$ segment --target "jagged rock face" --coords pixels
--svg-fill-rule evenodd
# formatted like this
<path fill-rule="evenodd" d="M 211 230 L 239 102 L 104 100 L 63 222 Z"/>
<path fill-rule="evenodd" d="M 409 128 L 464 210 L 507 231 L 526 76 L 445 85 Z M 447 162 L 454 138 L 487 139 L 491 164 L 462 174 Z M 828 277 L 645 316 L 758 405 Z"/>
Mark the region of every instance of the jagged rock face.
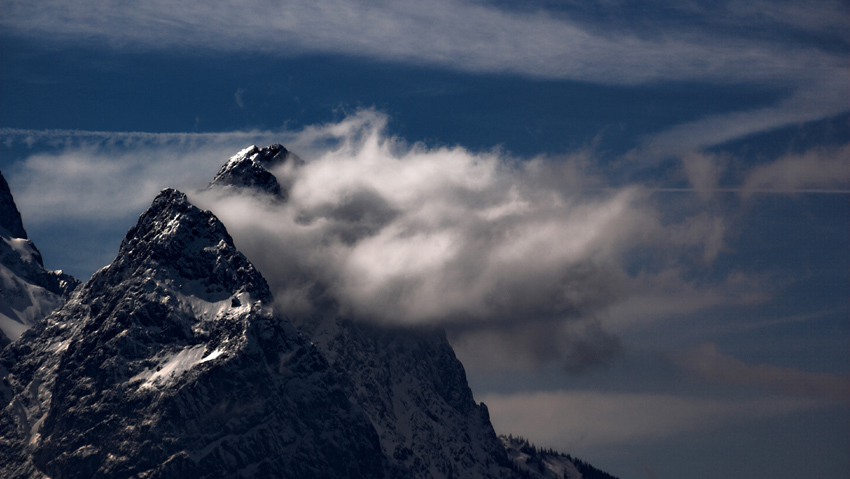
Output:
<path fill-rule="evenodd" d="M 325 354 L 332 366 L 348 379 L 344 386 L 351 400 L 362 407 L 379 433 L 382 448 L 392 469 L 392 477 L 429 478 L 510 478 L 517 477 L 491 424 L 486 406 L 475 403 L 462 366 L 442 331 L 406 329 L 360 323 L 336 317 L 323 319 L 305 318 L 296 323 Z"/>
<path fill-rule="evenodd" d="M 164 190 L 125 238 L 114 263 L 96 273 L 63 308 L 39 323 L 0 355 L 5 409 L 0 414 L 1 477 L 101 478 L 336 477 L 368 478 L 384 476 L 378 435 L 361 410 L 349 401 L 336 374 L 319 351 L 286 322 L 265 307 L 270 295 L 264 279 L 235 248 L 223 226 L 212 214 L 198 210 L 179 191 Z"/>
<path fill-rule="evenodd" d="M 22 219 L 18 211 L 9 187 L 1 171 L 0 173 L 0 229 L 0 234 L 8 233 L 10 237 L 28 239 L 27 234 L 24 229 Z"/>
<path fill-rule="evenodd" d="M 141 215 L 137 224 L 129 230 L 122 242 L 118 255 L 111 265 L 95 274 L 83 288 L 84 292 L 89 294 L 108 285 L 124 283 L 135 278 L 167 284 L 180 291 L 210 302 L 220 301 L 240 292 L 248 293 L 256 300 L 268 302 L 272 299 L 265 280 L 248 260 L 234 247 L 232 239 L 221 222 L 210 212 L 201 210 L 190 204 L 184 194 L 172 189 L 166 189 L 161 192 L 146 212 Z"/>
<path fill-rule="evenodd" d="M 301 159 L 289 152 L 286 148 L 279 144 L 274 144 L 262 149 L 253 146 L 241 151 L 231 158 L 219 171 L 211 182 L 209 187 L 218 186 L 224 187 L 229 186 L 240 188 L 250 188 L 270 194 L 284 200 L 288 197 L 288 192 L 283 189 L 276 178 L 268 169 L 276 167 L 287 161 L 291 161 L 296 164 L 303 163 Z"/>
<path fill-rule="evenodd" d="M 44 268 L 41 254 L 27 235 L 20 215 L 5 179 L 0 172 L 0 348 L 17 338 L 34 323 L 59 307 L 79 284 L 76 279 L 59 271 L 52 271 Z"/>

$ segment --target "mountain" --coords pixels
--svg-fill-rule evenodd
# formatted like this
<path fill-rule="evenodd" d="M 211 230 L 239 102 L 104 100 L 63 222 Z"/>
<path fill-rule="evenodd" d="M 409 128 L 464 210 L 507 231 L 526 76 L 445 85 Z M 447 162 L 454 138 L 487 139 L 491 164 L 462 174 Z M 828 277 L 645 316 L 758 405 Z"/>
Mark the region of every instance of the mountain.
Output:
<path fill-rule="evenodd" d="M 516 469 L 520 476 L 527 479 L 618 479 L 572 456 L 554 451 L 538 448 L 531 444 L 526 438 L 500 435 L 499 437 Z"/>
<path fill-rule="evenodd" d="M 371 324 L 338 315 L 324 304 L 316 304 L 314 309 L 325 312 L 291 317 L 293 324 L 324 354 L 331 366 L 344 379 L 343 386 L 350 401 L 361 407 L 378 433 L 383 454 L 392 478 L 505 478 L 514 476 L 504 449 L 494 431 L 485 405 L 476 403 L 467 382 L 464 369 L 442 331 L 433 329 L 396 328 Z M 279 157 L 286 150 L 278 144 L 264 148 L 250 147 L 230 159 L 211 183 L 208 188 L 253 188 L 258 184 L 257 178 L 266 178 L 256 169 L 276 166 L 263 159 Z M 260 189 L 268 193 L 274 193 L 276 181 L 262 179 Z"/>
<path fill-rule="evenodd" d="M 0 458 L 0 476 L 8 478 L 179 478 L 256 477 L 350 478 L 383 477 L 383 464 L 377 435 L 362 410 L 347 399 L 337 375 L 321 354 L 286 321 L 269 310 L 271 295 L 264 279 L 236 248 L 223 225 L 211 214 L 192 206 L 181 192 L 165 189 L 127 234 L 113 263 L 99 271 L 63 306 L 5 349 L 0 359 L 6 408 L 0 414 Z"/>
<path fill-rule="evenodd" d="M 391 477 L 430 478 L 515 478 L 509 460 L 492 427 L 486 405 L 475 403 L 463 368 L 442 331 L 426 329 L 406 329 L 367 324 L 336 316 L 303 318 L 294 323 L 324 353 L 332 367 L 345 379 L 344 388 L 351 401 L 361 406 L 378 433 L 382 450 L 392 471 Z"/>
<path fill-rule="evenodd" d="M 255 190 L 259 190 L 285 200 L 288 196 L 287 190 L 280 185 L 277 179 L 268 169 L 280 166 L 288 161 L 292 164 L 297 165 L 303 164 L 303 160 L 286 149 L 283 145 L 274 144 L 261 149 L 254 145 L 239 152 L 223 165 L 210 184 L 210 186 L 242 188 L 249 188 Z"/>
<path fill-rule="evenodd" d="M 532 469 L 529 448 L 501 441 L 493 429 L 486 406 L 475 402 L 464 371 L 443 331 L 436 328 L 401 328 L 368 323 L 339 314 L 332 299 L 318 296 L 312 312 L 296 314 L 272 309 L 273 298 L 259 264 L 255 265 L 237 249 L 228 231 L 213 213 L 196 208 L 180 191 L 164 189 L 125 237 L 114 261 L 77 289 L 59 309 L 40 320 L 0 353 L 0 392 L 5 406 L 0 412 L 0 478 L 270 478 L 274 477 L 403 479 L 436 478 L 500 479 L 561 477 L 583 469 L 566 455 L 561 476 L 541 475 L 544 469 Z M 302 161 L 278 144 L 265 148 L 251 147 L 233 156 L 208 186 L 222 194 L 239 194 L 241 189 L 258 189 L 287 202 L 287 188 L 267 168 L 297 167 Z M 4 230 L 20 232 L 14 220 Z M 585 479 L 610 478 L 585 475 Z"/>
<path fill-rule="evenodd" d="M 7 182 L 0 171 L 0 298 L 0 349 L 17 338 L 37 321 L 62 305 L 73 290 L 79 285 L 79 281 L 70 276 L 59 271 L 48 270 L 44 267 L 42 257 L 34 243 L 29 239 Z"/>

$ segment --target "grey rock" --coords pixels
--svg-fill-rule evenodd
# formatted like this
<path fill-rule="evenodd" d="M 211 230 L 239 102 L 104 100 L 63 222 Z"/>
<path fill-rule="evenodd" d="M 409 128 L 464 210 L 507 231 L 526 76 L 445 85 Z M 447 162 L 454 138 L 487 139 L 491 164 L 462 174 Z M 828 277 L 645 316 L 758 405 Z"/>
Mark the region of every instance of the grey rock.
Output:
<path fill-rule="evenodd" d="M 209 187 L 219 186 L 224 187 L 249 188 L 269 194 L 283 200 L 288 199 L 288 193 L 280 184 L 277 179 L 269 170 L 289 161 L 297 165 L 304 164 L 301 159 L 287 150 L 283 145 L 274 144 L 264 148 L 252 146 L 240 152 L 225 163 L 210 183 Z"/>
<path fill-rule="evenodd" d="M 493 429 L 486 406 L 475 402 L 462 365 L 455 355 L 442 330 L 435 328 L 401 328 L 363 323 L 335 316 L 324 318 L 311 317 L 294 322 L 326 356 L 332 367 L 345 377 L 344 387 L 351 401 L 362 407 L 380 435 L 381 446 L 392 477 L 427 478 L 510 478 L 517 477 L 506 454 Z"/>
<path fill-rule="evenodd" d="M 8 236 L 27 239 L 28 237 L 23 225 L 22 219 L 15 203 L 7 182 L 0 171 L 0 229 L 0 234 L 8 234 Z"/>
<path fill-rule="evenodd" d="M 242 477 L 369 478 L 385 477 L 377 434 L 360 408 L 350 403 L 335 372 L 320 353 L 285 320 L 273 314 L 266 304 L 271 298 L 264 279 L 235 247 L 223 226 L 213 215 L 189 205 L 184 194 L 164 189 L 123 240 L 117 259 L 96 274 L 59 310 L 35 326 L 0 355 L 6 404 L 0 415 L 0 477 L 103 478 Z"/>
<path fill-rule="evenodd" d="M 52 271 L 45 268 L 41 254 L 24 229 L 21 217 L 5 179 L 0 172 L 0 234 L 0 349 L 19 337 L 24 330 L 60 306 L 80 284 L 78 280 L 60 271 Z"/>

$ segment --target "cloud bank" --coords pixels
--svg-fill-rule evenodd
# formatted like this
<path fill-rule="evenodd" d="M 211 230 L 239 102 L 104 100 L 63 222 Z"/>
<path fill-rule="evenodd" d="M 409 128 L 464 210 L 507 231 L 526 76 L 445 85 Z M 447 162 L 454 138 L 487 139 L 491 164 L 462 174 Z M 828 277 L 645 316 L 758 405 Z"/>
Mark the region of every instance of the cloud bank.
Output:
<path fill-rule="evenodd" d="M 648 248 L 668 262 L 701 249 L 700 258 L 716 257 L 719 239 L 702 233 L 719 228 L 713 216 L 699 215 L 665 224 L 649 195 L 637 185 L 608 191 L 598 187 L 605 179 L 588 173 L 588 159 L 583 153 L 566 158 L 517 161 L 498 151 L 473 153 L 459 147 L 431 149 L 384 135 L 385 115 L 366 110 L 342 123 L 308 130 L 292 144 L 331 142 L 336 146 L 308 159 L 302 168 L 287 167 L 274 173 L 290 188 L 286 204 L 244 192 L 212 190 L 194 195 L 192 200 L 214 212 L 227 225 L 239 246 L 270 280 L 283 310 L 308 309 L 318 296 L 331 300 L 352 316 L 402 324 L 504 324 L 584 318 L 642 292 L 647 283 L 682 290 L 672 270 L 652 271 L 642 266 L 627 272 L 628 255 L 637 249 Z M 572 336 L 575 346 L 588 347 L 587 343 Z"/>
<path fill-rule="evenodd" d="M 309 311 L 320 305 L 365 320 L 404 325 L 442 324 L 473 350 L 498 352 L 533 365 L 555 361 L 574 374 L 609 361 L 623 350 L 618 334 L 720 305 L 753 305 L 770 297 L 760 281 L 740 272 L 704 275 L 726 248 L 727 232 L 735 219 L 709 200 L 726 162 L 708 154 L 685 157 L 679 176 L 690 179 L 699 200 L 669 204 L 638 182 L 612 189 L 588 150 L 560 157 L 514 158 L 500 150 L 473 152 L 460 147 L 430 148 L 386 135 L 387 116 L 372 110 L 362 110 L 336 123 L 312 126 L 296 132 L 240 132 L 197 134 L 173 134 L 0 130 L 5 146 L 33 148 L 28 157 L 4 169 L 28 224 L 48 224 L 54 221 L 111 221 L 139 214 L 162 187 L 173 186 L 189 191 L 204 186 L 229 156 L 251 143 L 266 144 L 281 141 L 307 161 L 302 167 L 285 166 L 273 172 L 290 193 L 285 204 L 263 195 L 233 189 L 197 191 L 189 195 L 197 205 L 212 210 L 225 224 L 239 247 L 259 268 L 274 290 L 278 307 L 288 315 Z M 744 172 L 740 192 L 772 186 L 790 174 L 807 187 L 845 185 L 843 147 L 783 157 Z M 820 165 L 811 178 L 795 174 L 799 165 Z"/>

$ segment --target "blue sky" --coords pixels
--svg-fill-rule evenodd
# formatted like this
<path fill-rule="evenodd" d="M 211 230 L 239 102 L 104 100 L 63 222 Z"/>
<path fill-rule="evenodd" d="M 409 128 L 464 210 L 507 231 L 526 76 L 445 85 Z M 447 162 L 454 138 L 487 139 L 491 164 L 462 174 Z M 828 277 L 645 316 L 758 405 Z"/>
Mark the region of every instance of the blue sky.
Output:
<path fill-rule="evenodd" d="M 215 212 L 272 284 L 280 308 L 303 307 L 302 291 L 319 281 L 349 313 L 373 321 L 443 324 L 448 330 L 478 400 L 488 403 L 497 432 L 523 434 L 539 445 L 568 451 L 622 478 L 774 477 L 781 474 L 844 478 L 850 473 L 848 399 L 850 220 L 850 40 L 847 2 L 737 1 L 462 2 L 246 1 L 236 5 L 223 2 L 0 2 L 0 161 L 29 231 L 50 268 L 61 268 L 83 279 L 115 257 L 120 239 L 163 186 L 191 191 L 206 184 L 225 160 L 248 145 L 281 142 L 308 162 L 303 171 L 278 171 L 292 189 L 292 202 L 280 209 L 255 198 L 192 194 L 193 201 Z"/>

